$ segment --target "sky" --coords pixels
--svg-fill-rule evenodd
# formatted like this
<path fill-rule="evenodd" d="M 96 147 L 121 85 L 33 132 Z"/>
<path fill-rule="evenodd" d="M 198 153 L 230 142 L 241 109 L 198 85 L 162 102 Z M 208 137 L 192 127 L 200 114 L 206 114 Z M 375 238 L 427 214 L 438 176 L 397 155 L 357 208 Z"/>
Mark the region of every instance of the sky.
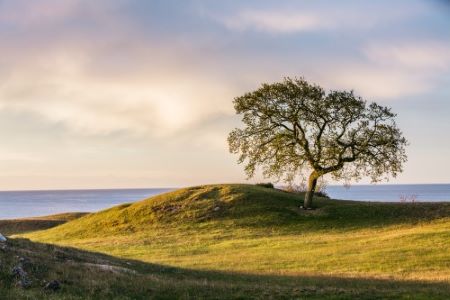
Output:
<path fill-rule="evenodd" d="M 408 159 L 403 173 L 388 183 L 450 183 L 450 1 L 401 0 L 395 1 L 318 1 L 120 0 L 0 0 L 0 190 L 37 189 L 176 187 L 210 183 L 246 182 L 243 166 L 236 163 L 237 157 L 229 153 L 226 140 L 228 133 L 241 124 L 232 104 L 234 98 L 259 87 L 261 83 L 281 81 L 284 76 L 301 76 L 328 89 L 352 89 L 365 99 L 389 106 L 398 114 L 398 124 L 411 144 L 407 148 Z M 258 176 L 249 182 L 264 180 Z"/>

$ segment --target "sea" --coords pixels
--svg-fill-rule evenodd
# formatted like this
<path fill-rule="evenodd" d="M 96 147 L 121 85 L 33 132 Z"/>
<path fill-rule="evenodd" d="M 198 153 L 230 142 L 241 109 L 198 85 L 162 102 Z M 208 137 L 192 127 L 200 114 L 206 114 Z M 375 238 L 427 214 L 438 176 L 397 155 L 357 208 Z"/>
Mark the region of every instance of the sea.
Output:
<path fill-rule="evenodd" d="M 173 190 L 169 188 L 154 188 L 150 189 L 100 189 L 78 190 L 49 190 L 27 191 L 0 191 L 0 219 L 10 219 L 41 216 L 49 215 L 68 212 L 93 212 L 112 207 L 116 205 L 138 201 L 153 196 Z"/>
<path fill-rule="evenodd" d="M 173 190 L 169 188 L 154 188 L 150 189 L 109 189 L 87 190 L 57 190 L 35 191 L 0 191 L 0 219 L 10 219 L 48 215 L 67 212 L 94 212 L 120 204 L 138 201 L 146 198 Z M 393 202 L 450 202 L 450 184 L 412 184 L 406 185 L 394 184 L 386 185 L 378 184 L 376 185 L 355 185 L 348 187 L 333 185 L 327 187 L 326 192 L 333 199 Z"/>
<path fill-rule="evenodd" d="M 383 202 L 450 202 L 450 184 L 373 184 L 369 185 L 352 185 L 348 187 L 341 185 L 331 185 L 326 188 L 326 192 L 332 199 L 353 200 Z"/>

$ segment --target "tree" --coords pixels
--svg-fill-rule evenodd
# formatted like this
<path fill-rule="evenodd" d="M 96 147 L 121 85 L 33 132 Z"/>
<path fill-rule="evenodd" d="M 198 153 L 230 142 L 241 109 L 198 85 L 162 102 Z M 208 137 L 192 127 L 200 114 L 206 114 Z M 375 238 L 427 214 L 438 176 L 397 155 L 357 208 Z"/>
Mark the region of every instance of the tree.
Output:
<path fill-rule="evenodd" d="M 237 114 L 242 115 L 242 120 L 245 125 L 243 129 L 234 129 L 229 135 L 228 140 L 230 152 L 239 155 L 239 163 L 246 163 L 245 170 L 249 177 L 253 176 L 257 168 L 261 167 L 264 176 L 293 181 L 300 174 L 309 174 L 307 189 L 303 207 L 307 209 L 311 208 L 317 181 L 320 177 L 330 173 L 334 180 L 358 180 L 366 175 L 376 182 L 391 175 L 395 177 L 402 169 L 402 165 L 407 159 L 405 152 L 407 141 L 397 126 L 395 120 L 396 115 L 389 108 L 373 103 L 368 103 L 350 91 L 331 91 L 327 93 L 320 86 L 309 83 L 302 78 L 285 78 L 282 82 L 262 85 L 259 89 L 234 99 L 234 106 Z"/>

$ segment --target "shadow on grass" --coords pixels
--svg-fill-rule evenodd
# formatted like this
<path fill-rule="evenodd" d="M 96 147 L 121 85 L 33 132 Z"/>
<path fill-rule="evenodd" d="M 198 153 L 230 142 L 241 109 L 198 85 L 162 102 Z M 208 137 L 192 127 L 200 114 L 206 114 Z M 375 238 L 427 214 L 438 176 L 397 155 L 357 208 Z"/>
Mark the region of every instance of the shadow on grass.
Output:
<path fill-rule="evenodd" d="M 70 213 L 54 215 L 50 216 L 29 218 L 18 219 L 4 220 L 0 220 L 0 233 L 6 235 L 19 234 L 26 233 L 34 231 L 48 229 L 54 227 L 83 216 L 88 213 L 84 213 L 79 212 L 77 213 Z"/>
<path fill-rule="evenodd" d="M 33 231 L 42 230 L 54 227 L 65 223 L 65 221 L 53 220 L 31 220 L 22 219 L 18 220 L 0 220 L 0 232 L 6 235 L 18 234 L 31 232 Z"/>
<path fill-rule="evenodd" d="M 335 276 L 283 275 L 262 275 L 186 269 L 123 259 L 102 254 L 70 248 L 32 242 L 25 239 L 10 239 L 6 250 L 0 252 L 0 294 L 3 299 L 197 299 L 314 299 L 448 299 L 450 295 L 450 285 L 445 282 L 400 281 L 391 279 L 347 278 Z M 16 286 L 17 280 L 11 274 L 11 269 L 21 263 L 32 283 L 30 288 L 24 289 Z M 58 280 L 61 284 L 61 289 L 55 292 L 43 290 L 44 283 L 52 280 Z"/>

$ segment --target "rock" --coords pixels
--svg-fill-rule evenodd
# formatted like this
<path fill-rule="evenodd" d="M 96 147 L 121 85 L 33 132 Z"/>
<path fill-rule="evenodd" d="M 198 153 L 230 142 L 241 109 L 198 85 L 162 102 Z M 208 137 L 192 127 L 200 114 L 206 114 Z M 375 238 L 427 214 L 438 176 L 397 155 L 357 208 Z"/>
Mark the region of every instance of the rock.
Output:
<path fill-rule="evenodd" d="M 13 268 L 11 273 L 12 273 L 13 276 L 20 278 L 26 277 L 27 275 L 27 274 L 24 269 L 20 266 L 17 266 Z"/>
<path fill-rule="evenodd" d="M 12 269 L 12 275 L 18 279 L 15 286 L 23 288 L 27 288 L 31 286 L 32 281 L 28 279 L 28 275 L 26 271 L 20 266 L 17 266 Z"/>
<path fill-rule="evenodd" d="M 19 287 L 23 288 L 25 289 L 30 287 L 32 283 L 32 281 L 25 277 L 20 279 L 16 282 L 16 286 Z"/>
<path fill-rule="evenodd" d="M 219 211 L 220 209 L 220 207 L 218 206 L 214 208 L 214 211 Z"/>
<path fill-rule="evenodd" d="M 5 236 L 3 236 L 0 232 L 0 242 L 3 243 L 7 242 L 7 240 Z"/>
<path fill-rule="evenodd" d="M 309 208 L 304 208 L 304 206 L 299 206 L 299 209 L 308 210 L 314 210 L 314 208 L 308 207 Z"/>
<path fill-rule="evenodd" d="M 54 280 L 49 282 L 45 285 L 44 289 L 47 290 L 56 291 L 60 289 L 61 287 L 60 283 L 58 282 L 60 281 Z"/>

